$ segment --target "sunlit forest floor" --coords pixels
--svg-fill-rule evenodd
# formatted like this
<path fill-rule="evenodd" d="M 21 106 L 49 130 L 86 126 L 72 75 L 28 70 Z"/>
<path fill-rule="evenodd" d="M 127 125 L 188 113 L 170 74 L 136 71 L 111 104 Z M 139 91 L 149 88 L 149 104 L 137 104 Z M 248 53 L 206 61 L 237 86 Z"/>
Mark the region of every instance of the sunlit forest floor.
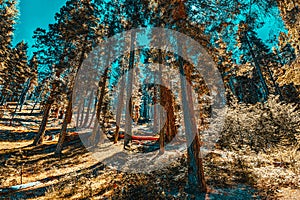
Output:
<path fill-rule="evenodd" d="M 85 149 L 75 129 L 69 129 L 69 133 L 65 144 L 65 148 L 61 157 L 55 157 L 53 153 L 57 142 L 57 137 L 50 138 L 50 136 L 59 134 L 60 120 L 55 120 L 47 127 L 46 138 L 43 145 L 37 146 L 31 146 L 35 134 L 38 130 L 37 122 L 42 119 L 38 116 L 32 118 L 23 115 L 17 117 L 10 126 L 4 116 L 1 120 L 2 124 L 0 128 L 0 199 L 152 199 L 232 199 L 297 199 L 300 195 L 300 161 L 299 146 L 285 146 L 270 148 L 266 151 L 257 153 L 249 150 L 245 147 L 240 150 L 227 150 L 220 144 L 216 145 L 216 149 L 209 153 L 204 158 L 205 177 L 209 188 L 209 193 L 204 196 L 187 194 L 185 189 L 186 185 L 187 162 L 185 153 L 164 167 L 147 174 L 143 173 L 135 174 L 118 171 L 107 166 L 92 157 L 92 153 Z M 26 188 L 17 187 L 21 184 L 27 184 Z M 132 148 L 138 144 L 132 142 Z M 124 144 L 122 140 L 117 145 Z M 23 123 L 28 121 L 32 123 Z"/>

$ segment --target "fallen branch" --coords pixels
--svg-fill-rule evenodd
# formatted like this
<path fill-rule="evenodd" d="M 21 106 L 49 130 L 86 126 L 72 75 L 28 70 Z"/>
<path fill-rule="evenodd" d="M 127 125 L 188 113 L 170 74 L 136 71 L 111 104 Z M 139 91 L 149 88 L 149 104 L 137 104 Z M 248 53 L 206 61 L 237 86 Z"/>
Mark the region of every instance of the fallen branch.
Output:
<path fill-rule="evenodd" d="M 160 138 L 159 137 L 151 136 L 140 136 L 135 135 L 131 136 L 131 139 L 134 140 L 143 140 L 156 141 Z M 124 139 L 124 134 L 120 134 L 119 137 L 119 138 Z"/>

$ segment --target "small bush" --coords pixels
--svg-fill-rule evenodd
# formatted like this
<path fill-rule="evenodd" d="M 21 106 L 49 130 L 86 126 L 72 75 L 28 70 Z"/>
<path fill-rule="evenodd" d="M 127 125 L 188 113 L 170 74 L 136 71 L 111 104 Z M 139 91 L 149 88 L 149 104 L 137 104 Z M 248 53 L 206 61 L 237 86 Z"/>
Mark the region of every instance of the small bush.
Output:
<path fill-rule="evenodd" d="M 300 111 L 298 106 L 294 104 L 280 102 L 278 97 L 270 96 L 267 102 L 263 103 L 259 103 L 252 105 L 234 102 L 229 107 L 228 105 L 227 115 L 219 144 L 224 148 L 238 150 L 246 145 L 256 152 L 263 150 L 279 145 L 287 146 L 288 145 L 299 145 L 300 121 Z"/>

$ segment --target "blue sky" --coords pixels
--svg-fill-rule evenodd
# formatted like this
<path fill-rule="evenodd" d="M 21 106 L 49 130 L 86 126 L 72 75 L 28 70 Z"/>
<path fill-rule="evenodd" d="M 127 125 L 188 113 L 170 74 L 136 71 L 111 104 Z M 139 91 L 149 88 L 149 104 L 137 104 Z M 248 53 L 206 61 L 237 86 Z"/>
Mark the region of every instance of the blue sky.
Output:
<path fill-rule="evenodd" d="M 28 43 L 29 47 L 33 46 L 34 41 L 32 38 L 34 30 L 39 27 L 42 28 L 47 28 L 49 24 L 54 22 L 54 16 L 65 3 L 68 0 L 19 0 L 19 6 L 18 4 L 19 12 L 19 18 L 15 27 L 16 29 L 14 37 L 13 44 L 15 44 L 23 40 Z M 280 31 L 284 31 L 284 25 L 279 15 L 279 12 L 277 8 L 274 8 L 270 13 L 258 20 L 264 22 L 264 25 L 259 29 L 257 31 L 262 40 L 266 43 L 269 47 L 276 46 L 278 36 Z M 29 54 L 31 54 L 33 50 L 29 49 Z M 255 13 L 254 5 L 252 8 Z M 271 41 L 269 40 L 274 39 Z"/>
<path fill-rule="evenodd" d="M 19 6 L 18 4 L 19 12 L 19 18 L 15 26 L 16 30 L 14 36 L 13 45 L 23 40 L 28 43 L 31 47 L 34 41 L 32 38 L 34 30 L 39 27 L 42 28 L 47 28 L 49 24 L 54 22 L 54 17 L 55 13 L 59 11 L 60 7 L 61 7 L 65 4 L 66 0 L 19 0 Z"/>

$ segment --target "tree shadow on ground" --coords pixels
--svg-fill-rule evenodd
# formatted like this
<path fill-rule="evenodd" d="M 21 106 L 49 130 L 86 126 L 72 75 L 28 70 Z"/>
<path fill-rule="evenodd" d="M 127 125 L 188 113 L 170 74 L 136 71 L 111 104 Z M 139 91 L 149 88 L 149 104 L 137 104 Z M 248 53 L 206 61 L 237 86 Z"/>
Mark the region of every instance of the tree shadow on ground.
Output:
<path fill-rule="evenodd" d="M 10 121 L 14 122 L 18 122 L 22 123 L 20 122 L 36 123 L 40 123 L 40 120 L 27 119 L 17 118 L 12 118 L 14 119 L 8 118 L 0 118 L 1 121 L 4 122 L 10 122 Z"/>
<path fill-rule="evenodd" d="M 17 130 L 0 130 L 0 142 L 8 142 L 27 141 L 32 140 L 34 139 L 36 135 L 38 130 L 27 131 Z M 45 130 L 45 136 L 50 135 L 56 135 L 60 133 L 60 129 L 59 128 L 53 129 L 49 128 Z M 73 128 L 69 128 L 68 131 L 74 131 L 75 129 Z"/>
<path fill-rule="evenodd" d="M 75 171 L 47 177 L 43 179 L 35 180 L 42 182 L 41 186 L 15 191 L 6 191 L 6 193 L 0 194 L 4 198 L 19 199 L 36 198 L 44 196 L 56 191 L 60 194 L 54 198 L 71 198 L 77 194 L 91 190 L 89 184 L 108 179 L 107 183 L 101 183 L 99 186 L 84 197 L 79 197 L 76 199 L 87 199 L 91 197 L 100 197 L 104 199 L 166 199 L 204 199 L 206 197 L 213 199 L 250 199 L 259 198 L 259 193 L 255 188 L 255 181 L 245 166 L 237 166 L 233 167 L 227 162 L 217 162 L 213 163 L 209 161 L 209 158 L 205 158 L 207 176 L 207 183 L 212 190 L 207 194 L 188 194 L 185 192 L 187 179 L 186 181 L 187 165 L 185 160 L 181 158 L 176 165 L 167 166 L 166 168 L 146 174 L 134 174 L 119 172 L 108 173 L 110 172 L 105 170 L 104 164 L 99 162 L 90 166 Z M 81 163 L 80 158 L 86 156 L 87 151 L 82 144 L 78 137 L 65 143 L 65 149 L 60 158 L 53 155 L 55 144 L 46 144 L 35 147 L 29 146 L 20 148 L 11 152 L 2 152 L 0 156 L 4 157 L 11 153 L 13 158 L 8 165 L 11 167 L 18 166 L 23 163 L 27 166 L 38 166 L 40 171 L 47 171 L 54 167 L 65 167 L 68 165 L 77 165 Z M 123 178 L 117 178 L 121 173 Z M 1 166 L 6 163 L 1 162 Z M 41 166 L 38 165 L 42 162 Z"/>
<path fill-rule="evenodd" d="M 102 189 L 98 193 L 94 194 L 94 197 L 99 197 L 106 198 L 105 194 L 109 191 L 112 191 L 109 198 L 118 200 L 125 199 L 139 200 L 140 199 L 203 199 L 242 199 L 240 200 L 254 199 L 257 195 L 257 190 L 246 182 L 243 183 L 239 182 L 223 184 L 216 184 L 213 180 L 208 180 L 209 184 L 209 192 L 205 194 L 203 193 L 198 193 L 194 191 L 190 191 L 187 185 L 187 168 L 183 167 L 184 163 L 182 164 L 172 165 L 164 169 L 152 172 L 148 174 L 127 174 L 122 180 L 118 180 L 112 183 L 106 190 Z M 121 187 L 112 187 L 115 185 L 121 185 Z M 206 178 L 210 179 L 210 177 Z"/>
<path fill-rule="evenodd" d="M 74 180 L 84 177 L 96 176 L 103 173 L 104 165 L 100 163 L 97 163 L 89 167 L 71 172 L 65 174 L 54 176 L 48 177 L 44 179 L 38 180 L 39 182 L 44 183 L 50 182 L 54 180 L 59 180 L 55 183 L 49 184 L 34 188 L 15 191 L 11 190 L 6 190 L 6 193 L 2 193 L 2 197 L 5 198 L 18 199 L 22 199 L 37 198 L 45 195 L 45 193 L 49 191 L 53 188 L 62 188 L 68 185 L 69 185 L 73 184 Z M 75 174 L 77 176 L 71 176 Z"/>
<path fill-rule="evenodd" d="M 38 164 L 38 162 L 43 160 L 43 163 L 49 165 L 50 167 L 58 162 L 62 160 L 74 157 L 76 155 L 80 155 L 86 153 L 87 151 L 81 142 L 79 138 L 77 138 L 70 141 L 64 142 L 64 147 L 66 147 L 66 151 L 63 155 L 62 153 L 59 158 L 53 153 L 56 147 L 56 143 L 44 144 L 36 146 L 30 145 L 13 149 L 8 149 L 0 150 L 0 162 L 3 166 L 8 163 L 18 165 L 29 165 Z M 68 137 L 65 139 L 68 140 Z"/>
<path fill-rule="evenodd" d="M 209 169 L 206 176 L 208 185 L 212 186 L 217 193 L 214 195 L 219 195 L 223 193 L 224 197 L 215 199 L 263 199 L 271 197 L 274 199 L 275 193 L 269 190 L 266 198 L 266 192 L 257 187 L 256 183 L 257 181 L 254 174 L 248 166 L 242 162 L 238 160 L 234 161 L 234 162 L 226 160 L 218 159 L 212 161 L 211 155 L 209 154 L 203 159 L 207 169 Z M 246 196 L 248 192 L 249 196 Z M 235 194 L 238 197 L 234 197 Z"/>
<path fill-rule="evenodd" d="M 68 141 L 64 143 L 65 149 L 62 154 L 58 157 L 53 153 L 56 147 L 56 144 L 46 144 L 35 146 L 30 145 L 25 147 L 9 150 L 0 151 L 0 165 L 4 167 L 1 170 L 1 178 L 7 178 L 4 176 L 9 176 L 14 173 L 13 169 L 23 166 L 24 170 L 24 174 L 33 172 L 33 177 L 35 173 L 46 173 L 54 168 L 60 169 L 64 169 L 69 166 L 75 166 L 81 164 L 83 162 L 80 158 L 84 157 L 88 151 L 86 150 L 78 136 L 69 140 L 68 136 L 65 141 Z M 46 178 L 35 180 L 44 183 L 50 182 L 53 180 L 58 180 L 58 183 L 52 184 L 42 184 L 42 187 L 35 188 L 31 189 L 27 189 L 15 191 L 7 187 L 2 190 L 2 194 L 0 196 L 4 198 L 20 199 L 33 198 L 44 195 L 49 188 L 54 187 L 58 184 L 62 186 L 61 184 L 68 184 L 71 180 L 71 174 L 76 174 L 75 178 L 79 178 L 88 174 L 95 176 L 104 168 L 104 164 L 98 163 L 88 167 L 74 171 L 58 175 L 48 176 Z M 33 168 L 38 168 L 34 172 Z"/>

